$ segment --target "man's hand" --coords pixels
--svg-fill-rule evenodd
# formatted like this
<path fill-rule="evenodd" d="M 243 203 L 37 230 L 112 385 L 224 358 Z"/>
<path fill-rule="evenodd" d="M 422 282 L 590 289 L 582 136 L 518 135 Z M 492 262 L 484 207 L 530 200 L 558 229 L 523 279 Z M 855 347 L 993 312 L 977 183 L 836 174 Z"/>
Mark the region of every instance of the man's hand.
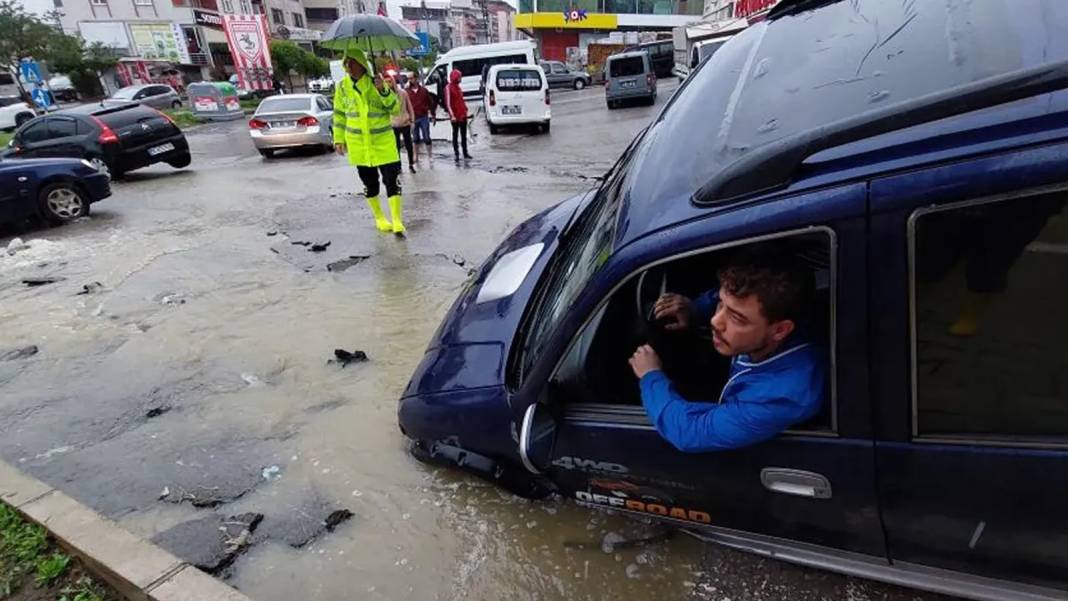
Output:
<path fill-rule="evenodd" d="M 381 75 L 376 74 L 373 79 L 374 86 L 378 89 L 379 92 L 384 92 L 385 90 L 384 86 L 385 82 Z"/>
<path fill-rule="evenodd" d="M 335 151 L 339 156 L 344 156 L 346 152 L 346 143 L 335 143 Z"/>
<path fill-rule="evenodd" d="M 650 345 L 643 345 L 637 349 L 633 355 L 628 361 L 635 375 L 640 379 L 650 372 L 662 369 L 662 365 L 659 357 Z"/>
<path fill-rule="evenodd" d="M 654 316 L 655 320 L 665 319 L 669 320 L 665 326 L 665 330 L 674 331 L 686 330 L 690 327 L 692 316 L 692 303 L 690 299 L 681 295 L 670 293 L 661 296 L 654 305 Z"/>

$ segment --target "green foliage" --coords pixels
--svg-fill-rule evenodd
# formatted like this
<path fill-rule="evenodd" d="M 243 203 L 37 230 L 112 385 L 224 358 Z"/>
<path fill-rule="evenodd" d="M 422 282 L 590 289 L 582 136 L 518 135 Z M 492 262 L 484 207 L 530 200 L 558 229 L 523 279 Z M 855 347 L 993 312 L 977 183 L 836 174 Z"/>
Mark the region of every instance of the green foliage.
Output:
<path fill-rule="evenodd" d="M 310 52 L 305 51 L 296 70 L 307 78 L 319 77 L 329 75 L 329 61 Z"/>
<path fill-rule="evenodd" d="M 190 110 L 180 109 L 164 109 L 162 112 L 171 117 L 171 118 L 180 129 L 184 129 L 200 123 L 200 121 Z"/>
<path fill-rule="evenodd" d="M 67 568 L 71 560 L 70 556 L 60 553 L 53 553 L 51 556 L 39 558 L 36 563 L 36 573 L 35 580 L 39 586 L 48 586 L 57 578 L 63 574 Z"/>
<path fill-rule="evenodd" d="M 75 584 L 62 589 L 59 601 L 105 601 L 105 592 L 88 577 L 83 577 Z"/>
<path fill-rule="evenodd" d="M 282 40 L 270 40 L 270 52 L 274 68 L 277 74 L 282 75 L 289 75 L 298 68 L 306 51 L 293 42 Z"/>
<path fill-rule="evenodd" d="M 20 516 L 8 506 L 0 504 L 0 597 L 5 597 L 11 594 L 21 582 L 24 575 L 30 572 L 47 546 L 46 532 L 38 526 L 23 522 Z"/>
<path fill-rule="evenodd" d="M 114 65 L 117 58 L 112 50 L 98 41 L 87 46 L 81 38 L 53 31 L 49 47 L 41 57 L 48 62 L 54 71 L 66 74 L 80 94 L 84 96 L 97 96 L 103 93 L 99 80 L 100 73 Z"/>
<path fill-rule="evenodd" d="M 18 60 L 23 57 L 44 55 L 55 33 L 54 29 L 45 23 L 38 17 L 25 11 L 19 0 L 0 0 L 0 67 L 9 68 L 17 64 Z"/>
<path fill-rule="evenodd" d="M 399 65 L 402 70 L 406 72 L 418 72 L 421 65 L 419 61 L 415 59 L 409 57 L 405 57 L 399 60 Z"/>

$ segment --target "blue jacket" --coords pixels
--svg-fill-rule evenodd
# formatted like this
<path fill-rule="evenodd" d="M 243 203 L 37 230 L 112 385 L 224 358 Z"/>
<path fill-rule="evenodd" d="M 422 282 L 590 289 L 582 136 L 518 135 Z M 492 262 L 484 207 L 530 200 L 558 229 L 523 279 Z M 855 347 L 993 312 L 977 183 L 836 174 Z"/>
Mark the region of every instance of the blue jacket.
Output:
<path fill-rule="evenodd" d="M 819 412 L 827 397 L 828 375 L 826 349 L 809 342 L 799 333 L 794 333 L 776 354 L 760 362 L 752 362 L 747 355 L 736 356 L 731 360 L 730 376 L 721 393 L 718 402 L 691 402 L 680 396 L 667 376 L 660 370 L 645 374 L 640 383 L 643 406 L 658 432 L 677 449 L 686 452 L 702 452 L 740 448 L 773 438 L 787 428 L 811 418 Z M 698 302 L 697 313 L 703 309 Z"/>

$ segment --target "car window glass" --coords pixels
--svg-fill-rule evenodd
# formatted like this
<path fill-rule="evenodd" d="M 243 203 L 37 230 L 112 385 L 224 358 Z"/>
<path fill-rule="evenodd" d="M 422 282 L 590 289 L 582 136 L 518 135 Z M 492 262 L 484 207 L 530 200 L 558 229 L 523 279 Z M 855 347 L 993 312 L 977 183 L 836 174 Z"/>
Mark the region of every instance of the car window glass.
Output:
<path fill-rule="evenodd" d="M 645 71 L 645 56 L 631 56 L 612 59 L 609 64 L 609 73 L 610 77 L 625 77 L 642 75 Z"/>
<path fill-rule="evenodd" d="M 538 72 L 531 69 L 502 69 L 497 73 L 496 84 L 497 89 L 501 91 L 521 91 L 540 90 L 542 83 L 541 76 Z"/>
<path fill-rule="evenodd" d="M 48 121 L 49 132 L 50 138 L 68 137 L 77 135 L 77 123 L 74 119 L 59 117 L 50 117 Z"/>
<path fill-rule="evenodd" d="M 1068 304 L 1068 216 L 1065 211 L 1068 192 L 1059 192 L 982 204 L 969 204 L 921 214 L 914 220 L 913 247 L 915 332 L 916 422 L 918 435 L 1037 439 L 1068 436 L 1068 356 L 1063 349 L 1068 335 L 1068 321 L 1059 316 Z"/>
<path fill-rule="evenodd" d="M 319 109 L 323 111 L 327 111 L 332 110 L 332 105 L 324 98 L 320 97 L 316 99 Z"/>
<path fill-rule="evenodd" d="M 22 129 L 18 134 L 18 138 L 24 143 L 28 143 L 39 142 L 48 139 L 49 135 L 48 127 L 44 119 L 42 119 Z"/>
<path fill-rule="evenodd" d="M 628 360 L 637 347 L 646 343 L 653 344 L 664 364 L 664 369 L 681 395 L 692 401 L 716 401 L 729 376 L 730 359 L 715 351 L 706 315 L 699 323 L 692 323 L 686 335 L 677 335 L 647 321 L 661 292 L 680 294 L 692 300 L 718 288 L 716 274 L 733 256 L 757 249 L 779 253 L 797 263 L 813 285 L 804 316 L 798 320 L 798 336 L 827 350 L 829 360 L 833 316 L 832 245 L 828 231 L 733 247 L 685 257 L 654 267 L 624 283 L 577 336 L 552 380 L 553 385 L 573 402 L 587 404 L 641 405 L 640 386 L 629 367 Z M 799 429 L 831 430 L 833 426 L 831 403 L 828 397 L 826 409 Z"/>
<path fill-rule="evenodd" d="M 289 96 L 276 96 L 265 99 L 259 106 L 258 113 L 275 112 L 305 111 L 309 110 L 310 103 L 307 97 L 302 98 Z"/>

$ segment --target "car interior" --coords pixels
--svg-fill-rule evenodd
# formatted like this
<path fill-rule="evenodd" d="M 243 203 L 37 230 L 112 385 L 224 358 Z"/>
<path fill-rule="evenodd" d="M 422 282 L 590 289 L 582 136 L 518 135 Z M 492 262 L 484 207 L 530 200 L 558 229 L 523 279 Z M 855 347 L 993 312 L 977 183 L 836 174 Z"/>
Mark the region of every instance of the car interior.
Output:
<path fill-rule="evenodd" d="M 676 293 L 693 299 L 716 286 L 716 273 L 741 246 L 686 257 L 650 268 L 632 277 L 614 293 L 611 299 L 598 310 L 566 355 L 551 382 L 554 397 L 581 404 L 641 406 L 639 384 L 627 361 L 639 345 L 651 344 L 664 363 L 664 370 L 684 397 L 697 401 L 716 402 L 729 374 L 730 358 L 719 355 L 713 347 L 709 322 L 696 323 L 686 332 L 669 331 L 653 315 L 653 305 L 663 293 Z M 776 252 L 787 252 L 812 271 L 816 289 L 807 322 L 799 325 L 819 344 L 828 349 L 831 332 L 831 247 L 828 233 L 819 232 L 759 243 L 777 246 Z M 831 430 L 830 398 L 821 414 L 796 429 L 809 430 Z"/>

